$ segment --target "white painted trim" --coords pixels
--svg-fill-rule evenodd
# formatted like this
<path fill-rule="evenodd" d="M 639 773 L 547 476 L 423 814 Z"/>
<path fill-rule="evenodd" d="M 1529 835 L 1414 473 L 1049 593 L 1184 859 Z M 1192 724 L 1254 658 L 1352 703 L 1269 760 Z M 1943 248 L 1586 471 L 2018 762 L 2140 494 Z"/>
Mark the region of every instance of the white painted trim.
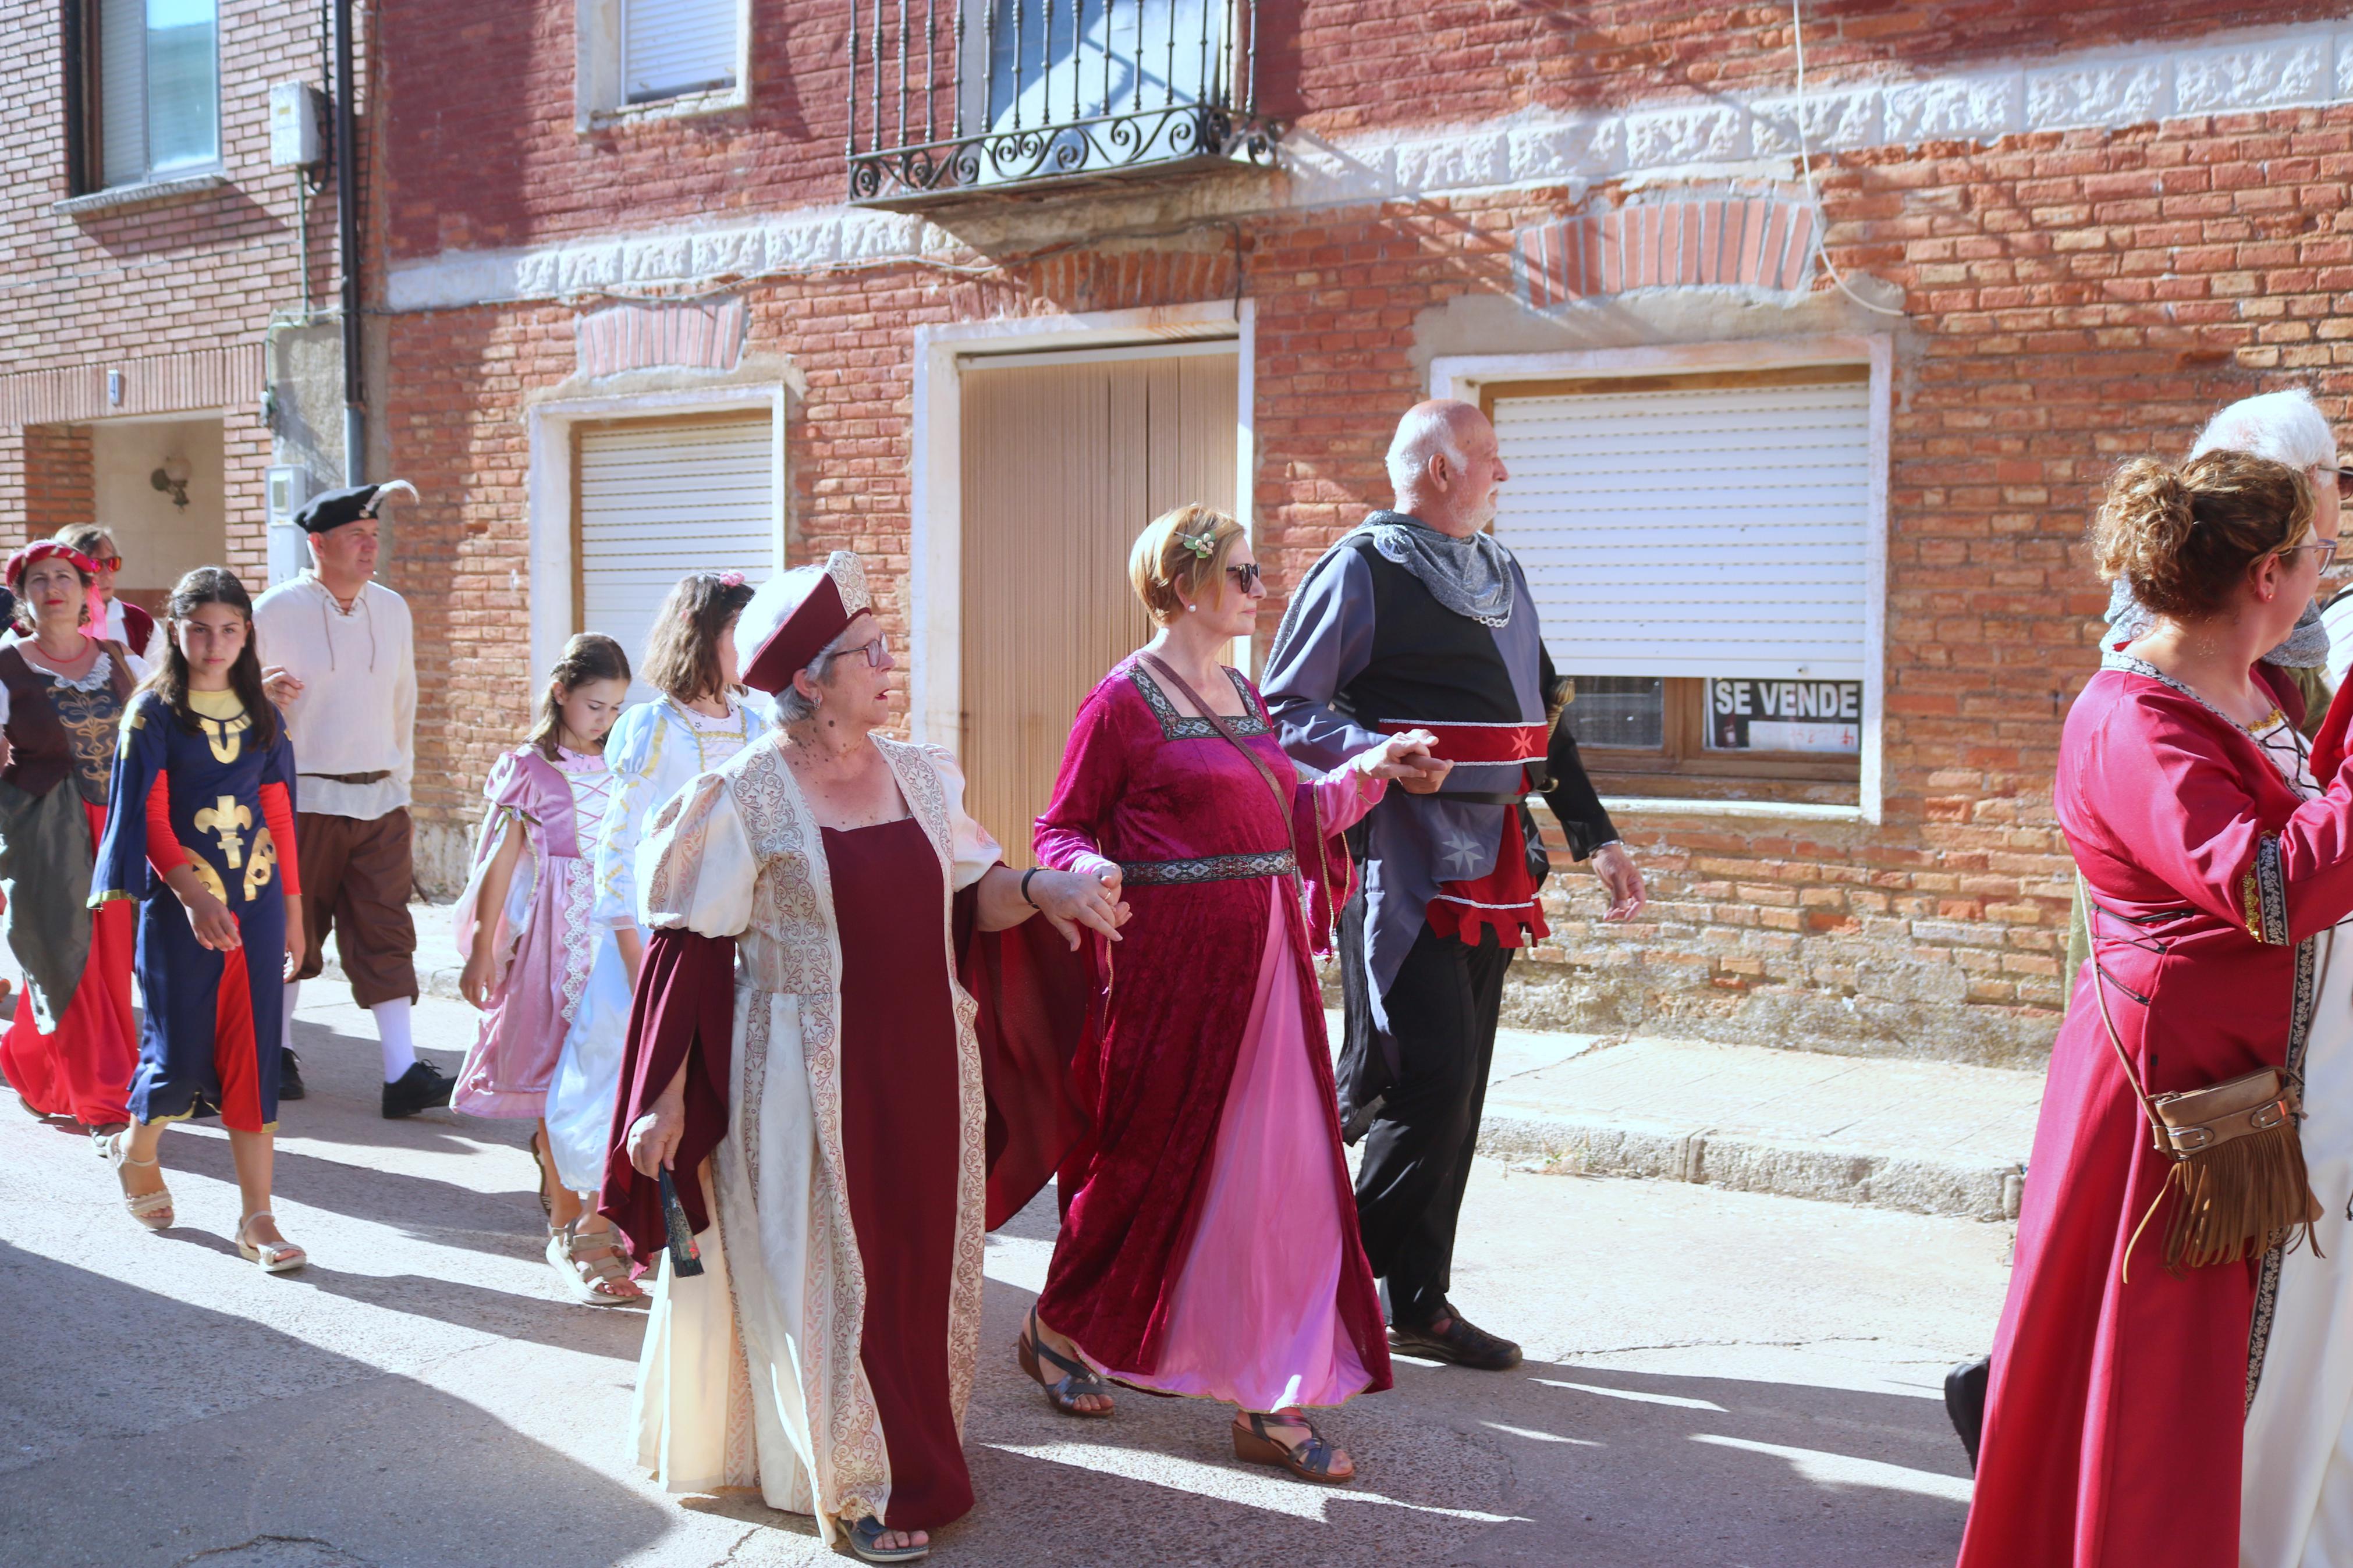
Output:
<path fill-rule="evenodd" d="M 1877 821 L 1862 807 L 1788 802 L 1709 800 L 1661 797 L 1603 797 L 1602 805 L 1622 827 L 1626 816 L 1699 816 L 1800 819 L 1822 821 Z"/>
<path fill-rule="evenodd" d="M 1008 354 L 1039 354 L 1021 363 L 1037 363 L 1086 350 L 1094 357 L 1152 357 L 1174 343 L 1211 343 L 1238 353 L 1237 514 L 1246 531 L 1253 529 L 1255 301 L 1243 300 L 1137 310 L 914 327 L 908 598 L 910 657 L 909 719 L 912 739 L 957 751 L 961 737 L 961 364 Z"/>
<path fill-rule="evenodd" d="M 574 629 L 574 426 L 584 422 L 766 411 L 772 418 L 772 502 L 774 565 L 780 572 L 786 563 L 786 426 L 790 390 L 780 383 L 541 402 L 528 407 L 529 458 L 526 481 L 531 649 L 533 670 L 551 668 Z"/>
<path fill-rule="evenodd" d="M 1991 62 L 1974 68 L 1907 77 L 1894 71 L 1814 85 L 1805 100 L 1806 144 L 1816 155 L 2073 130 L 2114 130 L 2176 119 L 2336 104 L 2353 100 L 2353 23 L 2325 21 Z M 1296 128 L 1280 142 L 1281 172 L 1271 179 L 1193 187 L 1187 201 L 1204 221 L 1285 209 L 1314 209 L 1565 185 L 1576 200 L 1591 181 L 1662 182 L 1729 178 L 1795 179 L 1798 104 L 1779 89 L 1755 98 L 1670 96 L 1635 101 L 1611 112 L 1561 115 L 1523 111 L 1468 124 L 1431 125 L 1325 138 Z M 604 291 L 667 290 L 964 253 L 956 237 L 918 217 L 826 204 L 728 224 L 678 224 L 590 235 L 504 251 L 454 251 L 392 265 L 386 283 L 390 310 L 423 310 Z M 591 80 L 607 53 L 596 16 L 615 0 L 580 0 L 578 125 L 586 132 L 601 88 Z"/>
<path fill-rule="evenodd" d="M 1870 373 L 1871 462 L 1877 481 L 1873 488 L 1866 564 L 1864 712 L 1860 760 L 1860 805 L 1856 807 L 1805 806 L 1799 814 L 1843 813 L 1877 824 L 1883 814 L 1886 650 L 1885 596 L 1889 518 L 1887 501 L 1892 423 L 1894 340 L 1887 334 L 1841 333 L 1784 338 L 1533 353 L 1439 356 L 1430 365 L 1430 395 L 1477 401 L 1485 384 L 1672 373 L 1759 370 L 1813 364 L 1868 364 Z M 1737 805 L 1768 814 L 1784 814 L 1799 808 L 1756 801 Z M 1720 806 L 1729 803 L 1678 802 L 1677 805 Z"/>
<path fill-rule="evenodd" d="M 982 365 L 1017 365 L 1025 368 L 1121 361 L 1196 357 L 1236 353 L 1236 340 L 1229 331 L 1219 335 L 1184 341 L 1046 352 L 965 352 L 958 360 Z"/>

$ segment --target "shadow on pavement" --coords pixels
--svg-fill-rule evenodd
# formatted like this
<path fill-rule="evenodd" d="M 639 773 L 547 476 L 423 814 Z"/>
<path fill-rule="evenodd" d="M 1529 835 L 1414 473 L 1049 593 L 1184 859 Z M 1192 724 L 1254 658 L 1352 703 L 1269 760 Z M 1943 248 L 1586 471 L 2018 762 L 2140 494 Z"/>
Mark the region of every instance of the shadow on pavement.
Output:
<path fill-rule="evenodd" d="M 322 1158 L 280 1147 L 276 1151 L 273 1184 L 277 1198 L 378 1224 L 435 1244 L 516 1257 L 533 1257 L 543 1244 L 546 1227 L 535 1200 L 529 1193 L 481 1192 L 448 1182 Z M 161 1148 L 167 1181 L 172 1171 L 182 1170 L 235 1184 L 234 1163 L 227 1139 L 165 1135 Z"/>
<path fill-rule="evenodd" d="M 8 1451 L 0 1453 L 0 1561 L 15 1568 L 160 1568 L 268 1537 L 313 1542 L 367 1563 L 565 1568 L 640 1551 L 665 1534 L 667 1510 L 450 1395 L 236 1316 L 208 1310 L 0 1243 L 0 1284 L 12 1300 L 63 1307 L 20 1319 L 0 1394 Z"/>
<path fill-rule="evenodd" d="M 1221 1563 L 1250 1560 L 1599 1568 L 1943 1568 L 1957 1549 L 1969 1489 L 1968 1464 L 1936 1400 L 1818 1386 L 1529 1363 L 1506 1373 L 1481 1373 L 1398 1359 L 1395 1389 L 1315 1414 L 1319 1425 L 1357 1460 L 1360 1479 L 1348 1488 L 1314 1488 L 1233 1458 L 1227 1406 L 1123 1392 L 1108 1422 L 1058 1416 L 1014 1364 L 1010 1346 L 1033 1297 L 993 1279 L 966 1448 L 982 1500 L 973 1521 L 943 1537 L 943 1547 L 995 1540 L 1009 1510 L 1036 1561 Z"/>
<path fill-rule="evenodd" d="M 410 1274 L 392 1276 L 365 1275 L 332 1270 L 313 1262 L 289 1278 L 290 1284 L 305 1286 L 339 1298 L 420 1317 L 509 1340 L 524 1341 L 613 1360 L 634 1367 L 639 1355 L 647 1313 L 644 1308 L 599 1307 L 487 1289 L 453 1280 Z"/>

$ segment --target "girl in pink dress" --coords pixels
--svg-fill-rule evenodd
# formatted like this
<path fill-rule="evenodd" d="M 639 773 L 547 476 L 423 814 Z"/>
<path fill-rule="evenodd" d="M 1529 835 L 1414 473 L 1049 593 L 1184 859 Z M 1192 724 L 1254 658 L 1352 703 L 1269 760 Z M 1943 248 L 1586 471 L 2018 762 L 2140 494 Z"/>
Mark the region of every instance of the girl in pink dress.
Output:
<path fill-rule="evenodd" d="M 1354 1465 L 1303 1413 L 1391 1385 L 1385 1333 L 1342 1153 L 1323 1011 L 1309 950 L 1323 945 L 1349 869 L 1338 835 L 1378 801 L 1389 778 L 1420 775 L 1432 737 L 1400 734 L 1330 777 L 1303 779 L 1281 749 L 1254 687 L 1217 656 L 1251 630 L 1263 592 L 1248 542 L 1233 519 L 1191 505 L 1156 519 L 1136 543 L 1130 574 L 1163 634 L 1114 668 L 1081 706 L 1050 805 L 1037 825 L 1034 846 L 1041 867 L 1092 872 L 1133 908 L 1114 960 L 1101 946 L 1101 1027 L 1073 1067 L 1093 1130 L 1060 1173 L 1066 1215 L 1046 1284 L 1018 1350 L 1024 1366 L 1066 1415 L 1110 1415 L 1106 1376 L 1143 1389 L 1234 1403 L 1236 1454 L 1319 1483 L 1350 1480 Z"/>
<path fill-rule="evenodd" d="M 604 738 L 618 716 L 631 678 L 628 661 L 617 642 L 600 635 L 574 636 L 552 673 L 529 742 L 498 759 L 484 789 L 491 805 L 476 847 L 473 876 L 459 904 L 455 936 L 464 965 L 460 991 L 486 1017 L 459 1075 L 452 1109 L 484 1117 L 539 1120 L 533 1152 L 544 1141 L 544 1102 L 565 1037 L 588 977 L 594 878 L 589 850 L 613 782 L 603 755 Z M 641 1299 L 609 1244 L 585 1277 L 572 1267 L 570 1226 L 580 1216 L 581 1200 L 542 1170 L 543 1204 L 551 1220 L 550 1261 L 572 1295 L 596 1305 Z"/>

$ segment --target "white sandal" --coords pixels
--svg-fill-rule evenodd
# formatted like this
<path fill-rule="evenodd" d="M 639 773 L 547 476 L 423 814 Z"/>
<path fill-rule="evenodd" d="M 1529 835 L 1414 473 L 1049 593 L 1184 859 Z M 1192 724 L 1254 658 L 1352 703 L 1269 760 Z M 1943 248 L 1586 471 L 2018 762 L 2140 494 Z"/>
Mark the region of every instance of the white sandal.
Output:
<path fill-rule="evenodd" d="M 598 1281 L 630 1282 L 618 1233 L 611 1230 L 582 1234 L 574 1225 L 551 1228 L 546 1250 L 547 1262 L 563 1282 L 570 1298 L 584 1304 L 604 1307 L 638 1305 L 649 1300 L 641 1287 L 635 1295 L 622 1295 L 596 1289 Z"/>
<path fill-rule="evenodd" d="M 127 1183 L 123 1184 L 124 1201 L 129 1213 L 141 1226 L 153 1232 L 169 1228 L 174 1222 L 174 1202 L 167 1187 L 135 1195 L 129 1192 Z M 153 1168 L 159 1163 L 155 1160 L 142 1161 L 132 1158 L 128 1152 L 131 1131 L 127 1128 L 106 1140 L 101 1152 L 121 1183 L 125 1168 Z"/>
<path fill-rule="evenodd" d="M 241 1257 L 247 1261 L 258 1263 L 265 1273 L 284 1273 L 301 1267 L 307 1262 L 307 1254 L 298 1246 L 284 1242 L 248 1242 L 246 1238 L 247 1228 L 255 1218 L 275 1218 L 270 1211 L 265 1210 L 244 1215 L 237 1231 L 237 1245 Z"/>

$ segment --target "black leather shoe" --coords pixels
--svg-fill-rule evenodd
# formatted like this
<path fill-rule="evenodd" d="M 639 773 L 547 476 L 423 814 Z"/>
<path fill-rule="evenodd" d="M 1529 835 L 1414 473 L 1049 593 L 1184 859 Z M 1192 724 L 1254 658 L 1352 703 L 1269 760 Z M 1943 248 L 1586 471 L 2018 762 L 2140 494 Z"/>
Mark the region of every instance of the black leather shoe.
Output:
<path fill-rule="evenodd" d="M 280 1102 L 303 1100 L 308 1093 L 301 1074 L 299 1056 L 290 1047 L 282 1047 L 279 1091 L 278 1097 Z"/>
<path fill-rule="evenodd" d="M 1974 1474 L 1978 1462 L 1990 1369 L 1990 1357 L 1984 1357 L 1955 1366 L 1947 1375 L 1944 1387 L 1946 1405 L 1949 1418 L 1968 1456 Z"/>
<path fill-rule="evenodd" d="M 1522 1359 L 1521 1346 L 1472 1325 L 1450 1303 L 1442 1306 L 1441 1316 L 1447 1324 L 1443 1330 L 1412 1329 L 1392 1323 L 1388 1333 L 1392 1351 L 1476 1370 L 1503 1371 L 1518 1365 Z"/>
<path fill-rule="evenodd" d="M 400 1079 L 383 1085 L 382 1115 L 385 1120 L 405 1118 L 429 1109 L 448 1106 L 454 1088 L 454 1081 L 443 1076 L 428 1063 L 420 1059 L 410 1067 Z"/>

